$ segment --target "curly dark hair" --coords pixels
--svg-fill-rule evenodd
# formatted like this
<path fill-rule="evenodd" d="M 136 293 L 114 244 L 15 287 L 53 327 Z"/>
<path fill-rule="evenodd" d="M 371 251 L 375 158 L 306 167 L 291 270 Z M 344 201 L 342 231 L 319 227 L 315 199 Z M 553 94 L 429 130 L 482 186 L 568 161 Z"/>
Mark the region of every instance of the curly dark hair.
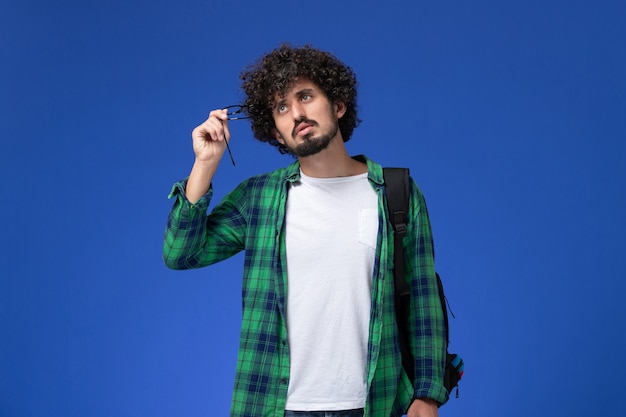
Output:
<path fill-rule="evenodd" d="M 353 70 L 329 53 L 307 45 L 298 48 L 287 44 L 282 44 L 249 67 L 243 70 L 240 75 L 243 90 L 246 96 L 244 103 L 246 111 L 251 118 L 253 135 L 259 140 L 277 147 L 281 153 L 289 153 L 288 149 L 276 140 L 272 132 L 275 126 L 272 110 L 272 106 L 276 92 L 282 98 L 299 79 L 305 78 L 315 83 L 332 103 L 343 102 L 346 106 L 346 112 L 338 122 L 344 142 L 348 141 L 360 120 L 357 116 L 357 81 Z"/>

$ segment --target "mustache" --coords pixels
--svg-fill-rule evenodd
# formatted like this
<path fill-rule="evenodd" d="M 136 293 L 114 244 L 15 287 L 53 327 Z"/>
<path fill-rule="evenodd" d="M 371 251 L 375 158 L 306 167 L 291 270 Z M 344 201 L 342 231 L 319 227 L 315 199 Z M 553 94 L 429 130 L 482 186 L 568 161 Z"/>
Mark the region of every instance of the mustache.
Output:
<path fill-rule="evenodd" d="M 302 117 L 298 120 L 296 122 L 292 131 L 292 137 L 296 138 L 298 127 L 303 123 L 305 123 L 313 126 L 317 126 L 318 124 L 316 121 Z"/>

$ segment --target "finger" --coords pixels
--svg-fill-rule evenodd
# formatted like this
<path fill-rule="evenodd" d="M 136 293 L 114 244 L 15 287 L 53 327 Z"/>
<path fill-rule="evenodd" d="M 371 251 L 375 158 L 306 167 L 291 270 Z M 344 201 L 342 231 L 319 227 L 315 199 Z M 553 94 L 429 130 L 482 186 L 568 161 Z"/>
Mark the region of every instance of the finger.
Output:
<path fill-rule="evenodd" d="M 222 123 L 224 139 L 227 141 L 229 141 L 231 137 L 229 128 L 228 124 L 228 120 L 226 120 L 222 122 Z"/>
<path fill-rule="evenodd" d="M 213 117 L 219 120 L 223 121 L 227 120 L 228 116 L 227 113 L 227 109 L 215 109 L 209 113 L 209 119 Z"/>
<path fill-rule="evenodd" d="M 226 140 L 227 136 L 229 138 L 230 136 L 225 127 L 227 128 L 228 120 L 228 116 L 227 109 L 217 109 L 212 111 L 211 111 L 207 120 L 208 125 L 211 126 L 210 133 L 212 140 L 217 141 Z"/>
<path fill-rule="evenodd" d="M 206 122 L 207 126 L 207 132 L 210 136 L 211 140 L 215 141 L 219 141 L 223 140 L 224 133 L 224 129 L 221 120 L 214 117 L 210 117 Z"/>
<path fill-rule="evenodd" d="M 207 132 L 209 132 L 211 137 L 213 141 L 219 141 L 224 140 L 225 133 L 224 129 L 225 125 L 227 126 L 228 121 L 226 113 L 220 110 L 216 110 L 210 114 L 209 118 L 205 121 Z"/>
<path fill-rule="evenodd" d="M 219 141 L 223 140 L 223 128 L 220 121 L 214 118 L 210 118 L 205 121 L 194 130 L 192 136 L 196 141 L 207 142 L 212 142 Z"/>

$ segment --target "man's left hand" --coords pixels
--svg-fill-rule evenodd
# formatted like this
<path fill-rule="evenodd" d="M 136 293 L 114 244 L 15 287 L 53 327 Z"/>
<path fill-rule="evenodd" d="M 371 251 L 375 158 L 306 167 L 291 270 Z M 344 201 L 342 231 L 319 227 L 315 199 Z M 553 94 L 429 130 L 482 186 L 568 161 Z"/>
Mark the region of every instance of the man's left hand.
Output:
<path fill-rule="evenodd" d="M 437 403 L 433 400 L 425 398 L 423 399 L 415 399 L 409 408 L 407 412 L 406 417 L 438 417 L 438 408 Z"/>

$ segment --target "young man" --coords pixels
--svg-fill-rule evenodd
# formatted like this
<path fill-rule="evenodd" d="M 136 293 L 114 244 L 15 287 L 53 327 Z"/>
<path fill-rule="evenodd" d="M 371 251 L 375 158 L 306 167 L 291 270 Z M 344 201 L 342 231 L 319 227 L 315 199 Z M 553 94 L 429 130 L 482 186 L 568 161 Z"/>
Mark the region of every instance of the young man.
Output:
<path fill-rule="evenodd" d="M 442 383 L 445 358 L 444 322 L 437 292 L 430 225 L 423 196 L 412 180 L 408 230 L 405 240 L 406 273 L 412 289 L 411 344 L 415 360 L 416 380 L 409 381 L 402 367 L 394 308 L 393 231 L 386 214 L 386 197 L 381 166 L 362 156 L 350 157 L 345 146 L 357 124 L 356 81 L 353 71 L 328 53 L 309 47 L 295 48 L 283 44 L 241 74 L 246 107 L 256 139 L 268 142 L 298 159 L 287 167 L 243 181 L 206 216 L 213 178 L 230 138 L 227 110 L 215 110 L 191 134 L 196 159 L 188 179 L 175 184 L 171 196 L 175 198 L 165 234 L 164 259 L 167 266 L 176 270 L 207 266 L 245 250 L 243 286 L 243 318 L 231 417 L 386 416 L 433 417 L 449 396 Z"/>

